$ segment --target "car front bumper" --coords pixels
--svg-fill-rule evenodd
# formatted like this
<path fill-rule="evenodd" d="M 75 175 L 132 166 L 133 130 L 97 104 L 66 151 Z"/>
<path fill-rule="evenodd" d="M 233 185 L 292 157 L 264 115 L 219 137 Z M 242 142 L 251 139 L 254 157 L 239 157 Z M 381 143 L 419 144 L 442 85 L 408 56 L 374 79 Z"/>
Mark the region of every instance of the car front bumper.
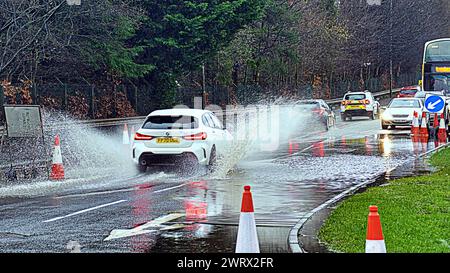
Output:
<path fill-rule="evenodd" d="M 412 124 L 412 120 L 388 120 L 382 119 L 381 121 L 383 125 L 394 126 L 411 126 Z"/>
<path fill-rule="evenodd" d="M 341 114 L 351 116 L 370 116 L 368 115 L 372 112 L 366 109 L 356 109 L 354 110 L 346 110 L 342 112 L 341 113 Z"/>

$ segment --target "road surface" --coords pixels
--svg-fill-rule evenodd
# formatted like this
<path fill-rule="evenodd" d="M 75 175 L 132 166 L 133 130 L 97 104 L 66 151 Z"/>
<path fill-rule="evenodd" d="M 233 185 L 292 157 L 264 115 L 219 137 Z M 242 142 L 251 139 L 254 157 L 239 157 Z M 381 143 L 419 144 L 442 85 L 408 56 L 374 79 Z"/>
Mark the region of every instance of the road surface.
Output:
<path fill-rule="evenodd" d="M 43 180 L 29 182 L 3 183 L 0 189 L 0 252 L 66 252 L 70 251 L 93 252 L 234 252 L 243 186 L 251 185 L 261 252 L 289 252 L 288 237 L 290 229 L 304 215 L 322 203 L 356 184 L 375 179 L 381 175 L 389 177 L 391 170 L 417 155 L 434 147 L 433 143 L 412 143 L 406 131 L 380 131 L 380 121 L 357 117 L 353 121 L 345 122 L 338 121 L 336 127 L 326 132 L 313 130 L 284 144 L 272 153 L 247 152 L 246 156 L 237 160 L 237 165 L 227 174 L 199 174 L 193 177 L 184 177 L 171 170 L 150 170 L 144 175 L 120 170 L 129 168 L 125 160 L 112 160 L 107 164 L 91 169 L 87 166 L 71 172 L 71 165 L 66 166 L 68 179 L 59 182 Z M 120 127 L 113 134 L 120 140 Z M 62 146 L 63 153 L 73 151 Z M 232 165 L 236 162 L 221 162 L 225 165 Z"/>

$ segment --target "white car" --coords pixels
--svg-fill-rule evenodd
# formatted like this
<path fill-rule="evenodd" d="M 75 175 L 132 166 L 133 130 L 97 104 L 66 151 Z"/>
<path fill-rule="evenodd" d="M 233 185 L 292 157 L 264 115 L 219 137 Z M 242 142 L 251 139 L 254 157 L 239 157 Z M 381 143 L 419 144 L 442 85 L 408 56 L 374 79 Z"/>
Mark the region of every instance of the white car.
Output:
<path fill-rule="evenodd" d="M 154 111 L 147 116 L 142 126 L 135 134 L 132 146 L 132 158 L 139 171 L 145 172 L 148 166 L 157 165 L 187 165 L 189 170 L 194 168 L 199 165 L 208 166 L 212 166 L 216 163 L 217 155 L 224 153 L 232 138 L 231 134 L 224 127 L 221 121 L 211 111 L 196 109 L 167 109 Z"/>
<path fill-rule="evenodd" d="M 341 104 L 340 112 L 342 121 L 350 120 L 355 116 L 363 116 L 368 117 L 371 119 L 375 119 L 379 117 L 380 111 L 380 105 L 378 101 L 373 97 L 372 93 L 366 90 L 362 92 L 349 92 L 345 94 Z"/>
<path fill-rule="evenodd" d="M 381 117 L 381 125 L 382 129 L 388 129 L 388 127 L 394 128 L 397 126 L 411 126 L 414 112 L 415 110 L 418 114 L 419 120 L 420 123 L 420 118 L 422 115 L 423 104 L 421 98 L 394 98 L 383 113 Z"/>

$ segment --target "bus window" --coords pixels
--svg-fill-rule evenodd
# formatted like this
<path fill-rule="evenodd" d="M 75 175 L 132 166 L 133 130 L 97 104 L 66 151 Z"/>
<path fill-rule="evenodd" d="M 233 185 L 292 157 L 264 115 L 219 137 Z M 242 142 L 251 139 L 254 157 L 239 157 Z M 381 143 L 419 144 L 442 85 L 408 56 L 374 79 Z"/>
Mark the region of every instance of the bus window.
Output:
<path fill-rule="evenodd" d="M 450 91 L 450 75 L 431 75 L 430 83 L 430 87 L 429 90 L 432 91 L 445 91 L 445 93 L 449 93 Z"/>
<path fill-rule="evenodd" d="M 435 62 L 448 61 L 450 58 L 450 44 L 448 40 L 444 41 L 437 41 L 429 44 L 426 49 L 425 58 L 425 62 Z"/>

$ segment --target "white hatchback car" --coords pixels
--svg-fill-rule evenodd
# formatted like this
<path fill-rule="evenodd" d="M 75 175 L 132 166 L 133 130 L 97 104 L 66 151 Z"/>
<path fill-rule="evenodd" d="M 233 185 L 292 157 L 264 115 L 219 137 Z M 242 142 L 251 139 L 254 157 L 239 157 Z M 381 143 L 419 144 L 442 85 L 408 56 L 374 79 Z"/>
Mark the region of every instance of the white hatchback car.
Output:
<path fill-rule="evenodd" d="M 224 127 L 221 121 L 211 111 L 196 109 L 167 109 L 154 111 L 147 116 L 142 126 L 135 134 L 132 149 L 132 158 L 139 171 L 145 172 L 148 166 L 159 165 L 171 165 L 182 166 L 186 165 L 189 170 L 196 168 L 191 164 L 207 166 L 212 166 L 216 163 L 217 155 L 221 155 L 225 152 L 227 147 L 232 140 L 231 134 Z"/>
<path fill-rule="evenodd" d="M 406 126 L 410 127 L 412 123 L 414 112 L 417 112 L 419 118 L 422 116 L 423 106 L 421 99 L 417 98 L 394 98 L 383 113 L 381 117 L 381 125 L 382 129 L 388 129 L 388 127 L 394 128 L 397 126 Z"/>

